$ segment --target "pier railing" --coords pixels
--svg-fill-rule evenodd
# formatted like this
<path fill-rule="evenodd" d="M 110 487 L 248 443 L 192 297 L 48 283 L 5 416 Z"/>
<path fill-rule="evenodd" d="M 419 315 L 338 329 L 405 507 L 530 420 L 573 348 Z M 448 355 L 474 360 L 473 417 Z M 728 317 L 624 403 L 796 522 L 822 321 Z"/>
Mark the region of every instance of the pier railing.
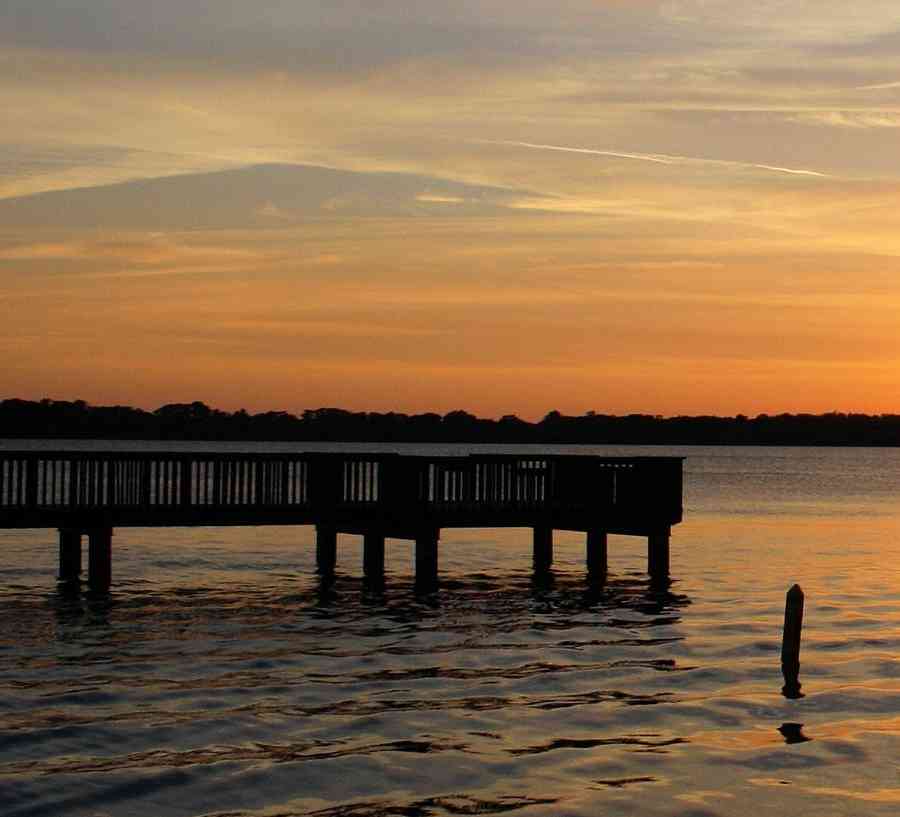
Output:
<path fill-rule="evenodd" d="M 104 511 L 113 518 L 117 511 L 139 511 L 162 518 L 174 511 L 270 511 L 327 514 L 354 512 L 395 516 L 412 513 L 477 516 L 481 513 L 512 511 L 591 513 L 605 511 L 653 514 L 677 522 L 681 518 L 682 458 L 646 457 L 614 458 L 583 455 L 485 455 L 438 457 L 372 453 L 204 453 L 48 452 L 0 451 L 0 526 L 47 512 Z"/>

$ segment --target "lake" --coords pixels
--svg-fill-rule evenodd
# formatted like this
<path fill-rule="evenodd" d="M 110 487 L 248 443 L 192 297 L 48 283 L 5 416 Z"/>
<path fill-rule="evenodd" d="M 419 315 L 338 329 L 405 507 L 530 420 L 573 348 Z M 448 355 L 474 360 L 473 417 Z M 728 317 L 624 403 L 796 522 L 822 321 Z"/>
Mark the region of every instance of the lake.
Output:
<path fill-rule="evenodd" d="M 530 530 L 444 530 L 440 550 L 441 590 L 423 597 L 413 591 L 413 543 L 388 539 L 384 590 L 363 584 L 361 539 L 339 536 L 337 580 L 322 585 L 315 574 L 314 531 L 308 527 L 116 529 L 113 589 L 108 597 L 58 592 L 56 531 L 0 531 L 0 812 L 7 817 L 213 817 L 422 817 L 469 814 L 743 816 L 749 812 L 828 815 L 897 814 L 900 796 L 900 449 L 557 446 L 512 446 L 121 443 L 0 441 L 0 447 L 171 450 L 353 450 L 440 454 L 486 451 L 685 456 L 685 521 L 672 530 L 670 589 L 658 592 L 647 584 L 645 539 L 609 536 L 609 583 L 600 591 L 585 582 L 584 535 L 556 532 L 553 580 L 532 579 Z M 785 592 L 796 581 L 806 593 L 800 700 L 781 695 L 780 644 Z"/>

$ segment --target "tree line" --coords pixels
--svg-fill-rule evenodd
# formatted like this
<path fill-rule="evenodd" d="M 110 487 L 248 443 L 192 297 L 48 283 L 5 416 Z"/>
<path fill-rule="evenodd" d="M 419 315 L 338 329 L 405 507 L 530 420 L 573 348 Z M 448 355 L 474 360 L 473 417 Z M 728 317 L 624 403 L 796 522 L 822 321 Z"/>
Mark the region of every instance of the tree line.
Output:
<path fill-rule="evenodd" d="M 414 442 L 621 444 L 691 445 L 696 444 L 765 445 L 843 445 L 900 446 L 900 414 L 873 415 L 832 412 L 824 414 L 787 414 L 725 417 L 711 416 L 608 415 L 592 412 L 574 417 L 553 410 L 537 422 L 528 422 L 510 414 L 495 420 L 481 418 L 462 410 L 421 414 L 354 412 L 338 408 L 308 409 L 298 416 L 279 410 L 252 414 L 242 409 L 231 413 L 210 407 L 201 402 L 166 404 L 152 411 L 124 406 L 93 406 L 84 401 L 6 399 L 0 402 L 0 437 L 56 439 L 71 438 L 107 439 Z"/>

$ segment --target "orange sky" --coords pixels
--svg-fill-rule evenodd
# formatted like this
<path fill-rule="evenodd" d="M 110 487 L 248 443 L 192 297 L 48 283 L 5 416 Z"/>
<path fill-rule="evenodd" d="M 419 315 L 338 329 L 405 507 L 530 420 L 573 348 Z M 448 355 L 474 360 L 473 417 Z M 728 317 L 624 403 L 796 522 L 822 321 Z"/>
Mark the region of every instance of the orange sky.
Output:
<path fill-rule="evenodd" d="M 0 356 L 6 397 L 74 399 L 146 406 L 197 399 L 224 408 L 301 410 L 331 404 L 353 409 L 543 415 L 546 411 L 673 414 L 900 410 L 900 56 L 890 43 L 899 22 L 893 2 L 740 4 L 733 0 L 552 4 L 544 0 L 437 3 L 259 3 L 227 10 L 209 0 L 145 3 L 83 0 L 77 20 L 46 0 L 14 0 L 0 12 L 0 97 L 7 115 L 0 169 Z"/>

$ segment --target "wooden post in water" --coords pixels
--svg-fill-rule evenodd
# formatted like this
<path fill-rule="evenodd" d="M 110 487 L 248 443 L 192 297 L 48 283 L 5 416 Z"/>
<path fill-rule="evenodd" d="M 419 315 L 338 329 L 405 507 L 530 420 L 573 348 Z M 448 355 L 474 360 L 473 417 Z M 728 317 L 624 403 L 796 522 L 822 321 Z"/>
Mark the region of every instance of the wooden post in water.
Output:
<path fill-rule="evenodd" d="M 88 530 L 89 546 L 88 582 L 91 590 L 102 591 L 108 590 L 111 584 L 111 558 L 112 528 L 107 527 Z"/>
<path fill-rule="evenodd" d="M 788 698 L 801 698 L 799 678 L 799 662 L 804 604 L 804 594 L 799 585 L 795 584 L 787 591 L 786 598 L 781 658 L 783 675 L 785 684 L 781 692 Z"/>
<path fill-rule="evenodd" d="M 669 543 L 670 531 L 668 527 L 652 532 L 648 537 L 648 572 L 653 580 L 664 580 L 668 578 L 670 565 L 670 548 Z"/>
<path fill-rule="evenodd" d="M 439 529 L 428 529 L 419 533 L 415 540 L 415 584 L 418 589 L 427 590 L 435 588 L 438 583 L 438 551 Z"/>
<path fill-rule="evenodd" d="M 375 579 L 383 578 L 385 557 L 385 538 L 382 533 L 375 531 L 365 532 L 363 546 L 364 550 L 363 557 L 363 570 L 366 578 Z"/>
<path fill-rule="evenodd" d="M 336 555 L 337 533 L 336 528 L 326 525 L 316 525 L 316 549 L 317 571 L 320 575 L 329 576 L 334 575 L 336 564 Z"/>
<path fill-rule="evenodd" d="M 74 529 L 59 529 L 59 572 L 58 577 L 61 582 L 77 582 L 82 572 L 82 535 L 80 530 Z"/>
<path fill-rule="evenodd" d="M 533 568 L 535 573 L 543 573 L 549 571 L 552 565 L 553 559 L 553 531 L 552 527 L 546 525 L 534 526 L 533 533 Z"/>
<path fill-rule="evenodd" d="M 602 581 L 606 579 L 608 567 L 607 548 L 607 532 L 599 529 L 592 529 L 587 532 L 586 541 L 586 557 L 587 569 L 589 577 Z"/>

